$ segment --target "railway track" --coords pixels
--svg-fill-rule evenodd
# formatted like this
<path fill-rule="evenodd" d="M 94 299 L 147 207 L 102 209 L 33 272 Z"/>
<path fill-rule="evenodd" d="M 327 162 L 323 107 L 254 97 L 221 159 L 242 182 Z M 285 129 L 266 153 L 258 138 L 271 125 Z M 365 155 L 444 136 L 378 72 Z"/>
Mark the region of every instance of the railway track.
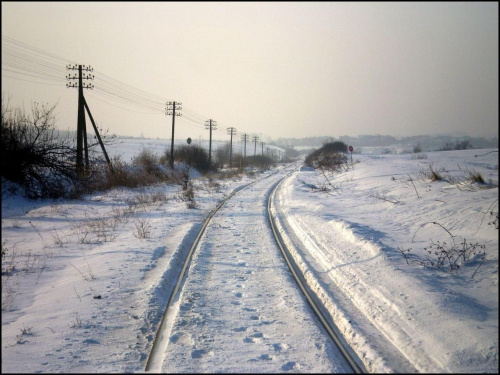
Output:
<path fill-rule="evenodd" d="M 351 368 L 356 373 L 363 373 L 361 368 L 342 342 L 336 332 L 336 328 L 323 313 L 321 308 L 312 295 L 304 283 L 299 271 L 293 262 L 288 249 L 277 229 L 272 212 L 272 202 L 275 194 L 280 185 L 286 177 L 286 176 L 274 186 L 272 191 L 269 195 L 267 209 L 269 222 L 276 242 L 296 282 L 314 313 L 320 321 L 326 331 L 341 352 L 344 358 Z"/>
<path fill-rule="evenodd" d="M 172 327 L 173 322 L 179 309 L 179 301 L 183 287 L 189 277 L 189 271 L 193 257 L 199 246 L 207 228 L 219 211 L 232 200 L 237 193 L 260 181 L 258 180 L 243 186 L 236 190 L 217 205 L 210 213 L 205 220 L 189 251 L 176 284 L 171 294 L 165 311 L 158 329 L 146 364 L 145 371 L 160 371 L 164 359 L 163 354 L 167 347 L 170 334 L 169 327 Z M 298 272 L 280 235 L 276 228 L 271 208 L 274 196 L 281 183 L 287 176 L 287 174 L 272 185 L 271 189 L 268 189 L 266 196 L 266 208 L 267 222 L 272 233 L 275 241 L 296 283 L 300 289 L 311 309 L 321 323 L 324 329 L 352 371 L 356 373 L 362 373 L 362 369 L 347 349 L 343 345 L 336 333 L 335 328 L 329 320 L 323 315 L 321 307 L 316 303 L 314 298 L 310 293 L 302 278 Z M 205 352 L 197 351 L 199 355 Z M 242 295 L 242 293 L 236 293 Z"/>

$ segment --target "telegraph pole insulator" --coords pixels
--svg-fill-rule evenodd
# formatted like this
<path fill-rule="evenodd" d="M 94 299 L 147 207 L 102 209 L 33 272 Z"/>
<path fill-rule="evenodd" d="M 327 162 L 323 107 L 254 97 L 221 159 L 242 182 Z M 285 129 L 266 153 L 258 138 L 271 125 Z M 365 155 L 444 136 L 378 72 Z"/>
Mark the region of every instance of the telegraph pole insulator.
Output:
<path fill-rule="evenodd" d="M 73 64 L 75 65 L 67 65 L 67 70 L 78 70 L 78 74 L 69 74 L 65 77 L 71 82 L 67 82 L 67 88 L 79 88 L 78 97 L 78 109 L 77 132 L 77 144 L 76 167 L 78 173 L 83 174 L 83 154 L 85 151 L 85 168 L 88 172 L 89 166 L 86 126 L 85 119 L 85 101 L 83 93 L 83 89 L 93 89 L 94 86 L 90 83 L 86 82 L 84 84 L 83 80 L 93 80 L 95 75 L 85 74 L 82 73 L 94 70 L 89 66 Z M 78 83 L 74 82 L 70 80 L 78 80 Z"/>

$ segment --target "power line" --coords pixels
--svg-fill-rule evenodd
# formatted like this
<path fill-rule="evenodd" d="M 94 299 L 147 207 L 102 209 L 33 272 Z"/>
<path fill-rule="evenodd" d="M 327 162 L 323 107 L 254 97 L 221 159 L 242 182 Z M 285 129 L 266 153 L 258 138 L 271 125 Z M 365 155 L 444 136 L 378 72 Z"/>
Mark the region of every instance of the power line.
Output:
<path fill-rule="evenodd" d="M 65 65 L 69 63 L 73 63 L 71 61 L 51 53 L 42 50 L 24 43 L 16 40 L 8 36 L 4 35 L 2 35 L 3 42 L 5 42 L 13 44 L 19 47 L 21 47 L 29 50 L 33 52 L 33 53 L 37 53 L 54 60 L 58 60 L 64 64 L 62 65 Z"/>
<path fill-rule="evenodd" d="M 63 86 L 65 81 L 62 73 L 66 71 L 66 65 L 73 64 L 70 60 L 18 41 L 2 34 L 2 76 L 37 84 L 42 84 L 54 86 Z M 118 108 L 133 112 L 150 114 L 163 113 L 166 99 L 162 97 L 134 87 L 109 76 L 99 71 L 95 71 L 95 88 L 89 95 L 95 99 Z M 189 108 L 183 108 L 183 124 L 203 129 L 206 117 Z M 213 126 L 212 130 L 217 131 L 222 135 L 224 131 Z M 142 110 L 147 112 L 134 111 L 133 108 Z"/>

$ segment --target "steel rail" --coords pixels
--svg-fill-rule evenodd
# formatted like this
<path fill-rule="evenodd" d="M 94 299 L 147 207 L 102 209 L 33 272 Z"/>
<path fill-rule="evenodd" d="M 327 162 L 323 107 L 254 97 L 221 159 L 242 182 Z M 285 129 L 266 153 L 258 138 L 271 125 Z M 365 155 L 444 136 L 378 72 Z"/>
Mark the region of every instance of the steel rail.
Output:
<path fill-rule="evenodd" d="M 268 196 L 268 201 L 267 205 L 268 217 L 271 229 L 276 242 L 294 278 L 309 304 L 329 335 L 332 339 L 349 365 L 355 373 L 364 373 L 359 366 L 347 351 L 313 299 L 303 284 L 287 254 L 286 246 L 276 228 L 271 210 L 272 200 L 279 186 L 287 176 L 285 176 L 276 182 Z M 158 351 L 165 328 L 172 303 L 179 293 L 185 277 L 186 272 L 190 265 L 193 254 L 214 215 L 221 209 L 223 205 L 237 193 L 243 189 L 261 180 L 259 179 L 237 188 L 220 202 L 208 215 L 205 219 L 202 226 L 193 242 L 187 255 L 175 286 L 170 296 L 159 326 L 157 330 L 153 344 L 146 363 L 145 372 L 150 371 Z M 270 174 L 262 179 L 270 178 Z"/>
<path fill-rule="evenodd" d="M 322 324 L 325 329 L 340 351 L 346 361 L 355 373 L 362 374 L 363 372 L 361 368 L 343 345 L 338 336 L 307 289 L 304 285 L 295 268 L 289 256 L 289 252 L 281 236 L 277 230 L 275 223 L 275 219 L 272 213 L 271 207 L 274 196 L 280 184 L 284 181 L 287 176 L 285 176 L 274 185 L 271 192 L 268 197 L 267 209 L 269 222 L 276 242 L 297 284 L 301 290 L 310 306 Z"/>
<path fill-rule="evenodd" d="M 237 188 L 217 205 L 209 214 L 205 219 L 203 224 L 194 241 L 187 255 L 177 281 L 175 286 L 170 296 L 159 326 L 157 330 L 153 344 L 146 363 L 145 372 L 150 371 L 155 357 L 158 351 L 164 329 L 167 322 L 167 316 L 170 310 L 170 306 L 179 292 L 184 279 L 185 274 L 191 262 L 192 257 L 197 246 L 200 240 L 212 218 L 223 205 L 238 192 L 260 180 L 258 179 Z M 270 177 L 269 175 L 264 178 Z"/>

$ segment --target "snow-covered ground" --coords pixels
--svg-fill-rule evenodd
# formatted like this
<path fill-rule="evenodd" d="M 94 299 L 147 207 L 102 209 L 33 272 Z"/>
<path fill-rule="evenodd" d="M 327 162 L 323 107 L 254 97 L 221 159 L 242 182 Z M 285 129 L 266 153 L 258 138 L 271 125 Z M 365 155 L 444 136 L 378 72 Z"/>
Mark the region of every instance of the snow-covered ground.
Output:
<path fill-rule="evenodd" d="M 274 203 L 281 227 L 312 289 L 317 290 L 340 330 L 369 371 L 474 372 L 498 372 L 498 152 L 476 157 L 491 150 L 429 152 L 419 160 L 412 154 L 384 155 L 354 155 L 354 168 L 338 175 L 324 174 L 303 168 L 290 174 L 280 185 Z M 252 177 L 246 176 L 214 183 L 202 178 L 195 180 L 196 208 L 190 209 L 180 198 L 182 189 L 175 185 L 162 185 L 140 189 L 118 189 L 90 196 L 81 201 L 30 201 L 2 194 L 2 270 L 14 269 L 2 275 L 2 372 L 142 372 L 174 280 L 185 255 L 205 217 L 223 197 L 240 186 L 273 173 L 269 172 Z M 281 355 L 254 353 L 260 361 L 247 361 L 244 371 L 301 372 L 334 371 L 321 360 L 308 367 L 301 364 L 313 363 L 319 351 L 301 352 L 304 336 L 291 334 L 283 341 L 265 341 L 271 334 L 257 320 L 244 331 L 219 330 L 221 334 L 241 336 L 242 340 L 233 340 L 233 350 L 217 351 L 224 339 L 211 331 L 211 352 L 193 346 L 184 369 L 177 359 L 175 371 L 204 371 L 196 365 L 211 355 L 221 363 L 207 371 L 234 371 L 234 353 L 243 353 L 254 342 L 267 345 Z M 451 273 L 448 266 L 434 270 L 406 260 L 399 248 L 409 257 L 432 257 L 438 243 L 451 255 L 453 249 L 462 249 L 464 239 L 467 247 L 476 243 L 477 254 Z M 241 238 L 241 249 L 230 242 L 240 274 L 252 262 L 280 262 L 269 251 Z M 251 281 L 227 278 L 232 295 L 248 318 L 269 314 L 255 297 L 250 307 L 243 302 L 254 293 Z M 237 228 L 236 221 L 249 215 L 242 201 L 251 194 L 246 189 L 239 192 L 219 214 L 216 226 Z M 174 323 L 170 343 L 186 347 L 199 332 L 191 332 Z M 227 328 L 241 328 L 241 314 L 223 314 Z M 446 179 L 459 179 L 461 184 L 427 179 L 430 164 Z M 293 295 L 290 282 L 275 283 L 277 295 Z M 488 183 L 479 184 L 466 181 L 471 172 L 480 173 Z M 221 273 L 236 269 L 232 261 L 218 263 Z M 169 345 L 167 358 L 176 358 L 175 345 Z M 212 234 L 210 241 L 225 246 L 223 240 Z M 201 268 L 204 258 L 201 253 L 193 263 Z M 244 254 L 255 249 L 266 255 Z M 206 288 L 208 301 L 214 289 Z M 267 231 L 257 225 L 256 233 Z M 262 272 L 263 281 L 272 276 Z M 192 322 L 186 327 L 201 328 Z"/>
<path fill-rule="evenodd" d="M 165 341 L 157 366 L 151 366 L 151 370 L 163 373 L 195 372 L 210 373 L 220 372 L 243 373 L 282 372 L 343 373 L 351 371 L 340 353 L 312 315 L 306 302 L 291 276 L 273 237 L 266 214 L 268 192 L 285 171 L 281 171 L 256 182 L 236 195 L 222 206 L 209 225 L 195 255 L 178 301 L 173 306 L 171 323 L 166 325 L 165 336 L 171 339 Z"/>
<path fill-rule="evenodd" d="M 285 233 L 291 233 L 287 242 L 298 247 L 295 256 L 310 285 L 321 297 L 347 341 L 363 359 L 368 369 L 375 372 L 390 370 L 401 372 L 411 371 L 412 366 L 421 372 L 496 372 L 498 368 L 498 152 L 476 157 L 492 150 L 470 150 L 428 153 L 421 160 L 412 155 L 357 155 L 353 169 L 339 174 L 323 174 L 303 168 L 284 181 L 279 191 L 277 207 Z M 440 269 L 425 268 L 413 261 L 427 259 L 436 262 L 439 243 L 452 260 L 457 259 L 459 251 L 476 245 L 475 254 L 465 251 L 470 260 L 462 264 L 462 256 L 458 260 L 459 268 L 451 272 L 447 261 Z M 484 184 L 471 183 L 466 179 L 477 171 L 490 183 Z M 432 181 L 424 175 L 431 167 L 444 178 L 440 181 Z M 408 265 L 399 249 L 404 250 L 410 259 Z M 454 179 L 461 181 L 457 186 L 449 183 Z"/>

